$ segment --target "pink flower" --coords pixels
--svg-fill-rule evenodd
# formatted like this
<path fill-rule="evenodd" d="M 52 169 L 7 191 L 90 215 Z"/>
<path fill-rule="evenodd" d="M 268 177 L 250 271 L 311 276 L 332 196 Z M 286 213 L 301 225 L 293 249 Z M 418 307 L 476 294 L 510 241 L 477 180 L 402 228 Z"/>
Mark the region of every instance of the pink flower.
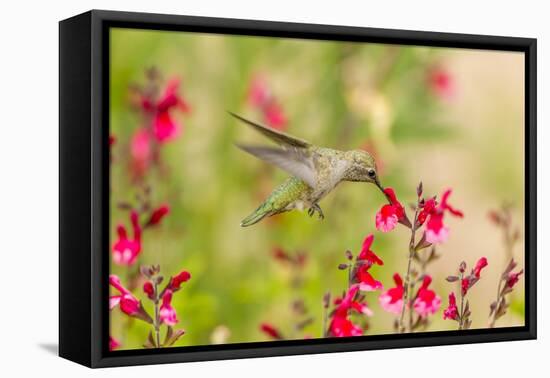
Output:
<path fill-rule="evenodd" d="M 170 289 L 174 292 L 180 289 L 182 284 L 186 282 L 191 278 L 191 274 L 189 272 L 185 271 L 181 271 L 180 273 L 173 277 L 172 277 L 169 285 Z"/>
<path fill-rule="evenodd" d="M 111 351 L 115 350 L 121 346 L 121 344 L 115 339 L 111 336 L 109 336 L 109 350 Z"/>
<path fill-rule="evenodd" d="M 425 275 L 422 284 L 418 291 L 416 298 L 413 304 L 414 309 L 421 317 L 425 317 L 438 311 L 440 307 L 441 303 L 441 298 L 433 291 L 427 288 L 432 281 L 431 276 Z"/>
<path fill-rule="evenodd" d="M 159 311 L 160 319 L 161 323 L 167 324 L 169 326 L 173 326 L 178 322 L 177 315 L 175 309 L 171 305 L 172 291 L 168 289 L 165 292 L 162 297 L 162 303 L 160 307 L 160 313 Z"/>
<path fill-rule="evenodd" d="M 283 339 L 282 335 L 281 334 L 278 329 L 277 329 L 272 325 L 268 323 L 262 323 L 260 326 L 260 330 L 268 336 L 272 338 L 272 339 L 279 340 Z"/>
<path fill-rule="evenodd" d="M 248 102 L 253 106 L 259 109 L 262 113 L 265 122 L 271 127 L 280 130 L 286 130 L 287 120 L 282 108 L 274 96 L 265 79 L 260 76 L 255 76 L 251 82 L 248 94 Z"/>
<path fill-rule="evenodd" d="M 440 244 L 445 242 L 448 238 L 449 233 L 449 229 L 443 224 L 443 213 L 433 213 L 430 217 L 426 225 L 426 239 L 429 243 L 434 244 Z"/>
<path fill-rule="evenodd" d="M 442 99 L 447 100 L 452 100 L 456 93 L 456 84 L 454 78 L 450 72 L 446 69 L 441 67 L 436 67 L 430 71 L 428 80 L 430 89 L 434 92 L 435 95 Z"/>
<path fill-rule="evenodd" d="M 363 242 L 361 251 L 358 256 L 358 260 L 366 261 L 370 265 L 376 264 L 379 265 L 383 265 L 383 261 L 370 249 L 374 239 L 374 236 L 371 234 L 365 238 Z"/>
<path fill-rule="evenodd" d="M 139 300 L 133 296 L 131 292 L 122 285 L 118 276 L 114 275 L 110 275 L 109 280 L 110 285 L 119 291 L 120 295 L 116 296 L 111 296 L 109 302 L 109 306 L 111 310 L 118 305 L 120 307 L 121 311 L 128 315 L 135 315 L 140 312 L 141 304 Z"/>
<path fill-rule="evenodd" d="M 405 217 L 404 209 L 400 202 L 398 201 L 394 191 L 392 188 L 385 188 L 384 192 L 391 203 L 385 204 L 377 213 L 375 219 L 375 225 L 378 230 L 384 232 L 388 232 L 394 229 L 398 222 Z"/>
<path fill-rule="evenodd" d="M 458 309 L 456 304 L 456 300 L 455 296 L 453 292 L 452 291 L 449 295 L 449 306 L 444 310 L 443 319 L 446 320 L 446 319 L 457 320 L 458 318 Z"/>
<path fill-rule="evenodd" d="M 136 211 L 132 211 L 130 216 L 133 229 L 133 239 L 129 239 L 127 233 L 126 228 L 122 225 L 118 225 L 117 230 L 118 238 L 113 246 L 113 260 L 116 264 L 121 265 L 129 266 L 134 264 L 141 251 L 141 228 L 138 222 L 138 215 Z"/>
<path fill-rule="evenodd" d="M 514 273 L 515 272 L 510 272 L 508 275 L 506 282 L 506 287 L 509 287 L 507 288 L 512 289 L 519 280 L 519 276 L 523 274 L 523 269 L 518 272 Z"/>
<path fill-rule="evenodd" d="M 363 291 L 371 291 L 382 290 L 383 286 L 380 281 L 375 280 L 372 275 L 368 271 L 372 266 L 367 263 L 359 266 L 356 273 L 356 280 L 358 281 L 360 290 Z"/>
<path fill-rule="evenodd" d="M 403 282 L 399 274 L 395 273 L 393 276 L 394 281 L 396 285 L 395 287 L 391 288 L 384 292 L 379 296 L 379 302 L 383 309 L 388 312 L 396 314 L 400 314 L 402 310 L 403 306 L 403 301 L 404 289 Z"/>
<path fill-rule="evenodd" d="M 137 102 L 143 112 L 147 114 L 152 121 L 151 128 L 151 133 L 157 142 L 164 143 L 174 139 L 180 134 L 181 127 L 173 118 L 172 111 L 177 109 L 184 113 L 188 113 L 191 109 L 183 97 L 177 93 L 181 82 L 177 77 L 169 80 L 162 94 L 157 98 L 151 95 L 151 90 L 145 90 L 137 87 Z"/>
<path fill-rule="evenodd" d="M 179 135 L 180 130 L 180 126 L 173 120 L 168 111 L 158 112 L 155 117 L 153 126 L 154 134 L 157 140 L 162 143 L 169 141 L 175 138 Z"/>
<path fill-rule="evenodd" d="M 147 226 L 151 226 L 159 224 L 164 217 L 170 212 L 170 209 L 168 205 L 162 205 L 153 211 L 148 222 L 147 221 Z"/>
<path fill-rule="evenodd" d="M 267 84 L 264 78 L 260 76 L 255 76 L 251 81 L 248 93 L 248 102 L 253 106 L 260 107 L 264 104 L 270 101 L 271 94 Z"/>
<path fill-rule="evenodd" d="M 174 139 L 179 135 L 181 128 L 179 124 L 174 121 L 171 115 L 171 110 L 176 108 L 187 114 L 191 110 L 183 98 L 177 94 L 180 83 L 179 79 L 174 78 L 168 82 L 167 86 L 162 96 L 161 96 L 153 110 L 155 113 L 153 123 L 153 133 L 158 142 L 164 143 Z"/>
<path fill-rule="evenodd" d="M 444 214 L 448 212 L 457 217 L 463 217 L 463 213 L 453 207 L 448 203 L 448 199 L 451 193 L 451 190 L 446 190 L 442 196 L 441 203 L 436 207 L 434 202 L 427 201 L 423 209 L 419 215 L 419 221 L 422 221 L 427 218 L 425 237 L 427 242 L 434 244 L 442 243 L 447 240 L 449 234 L 449 230 L 443 223 Z"/>
<path fill-rule="evenodd" d="M 130 153 L 132 158 L 131 163 L 131 167 L 134 174 L 138 176 L 142 176 L 147 170 L 149 166 L 152 159 L 151 137 L 148 130 L 144 128 L 138 128 L 134 133 L 131 139 L 130 146 Z"/>
<path fill-rule="evenodd" d="M 273 102 L 263 108 L 264 118 L 267 124 L 276 129 L 281 130 L 286 129 L 287 120 L 282 108 L 278 103 Z"/>

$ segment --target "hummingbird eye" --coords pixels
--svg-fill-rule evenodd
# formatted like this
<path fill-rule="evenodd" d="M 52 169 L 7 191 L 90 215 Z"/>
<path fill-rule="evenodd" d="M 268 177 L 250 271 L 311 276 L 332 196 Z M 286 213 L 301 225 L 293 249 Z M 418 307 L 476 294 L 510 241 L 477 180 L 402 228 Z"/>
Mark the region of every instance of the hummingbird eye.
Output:
<path fill-rule="evenodd" d="M 369 169 L 367 173 L 369 174 L 367 175 L 371 178 L 375 178 L 376 177 L 376 173 L 374 169 Z"/>

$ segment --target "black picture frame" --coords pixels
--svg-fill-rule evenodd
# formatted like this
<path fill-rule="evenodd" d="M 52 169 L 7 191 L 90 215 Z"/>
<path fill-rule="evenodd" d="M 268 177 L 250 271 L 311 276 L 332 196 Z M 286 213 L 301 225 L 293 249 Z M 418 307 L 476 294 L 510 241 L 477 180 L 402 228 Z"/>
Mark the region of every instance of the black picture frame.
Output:
<path fill-rule="evenodd" d="M 101 367 L 288 355 L 349 351 L 536 339 L 536 145 L 536 39 L 479 35 L 458 34 L 275 22 L 92 10 L 60 22 L 59 27 L 59 118 L 60 221 L 59 229 L 59 356 L 90 367 Z M 525 259 L 525 326 L 521 327 L 366 336 L 348 338 L 258 342 L 237 344 L 178 347 L 155 350 L 131 350 L 108 352 L 108 298 L 109 246 L 109 154 L 108 150 L 109 124 L 109 44 L 108 29 L 118 27 L 210 33 L 396 44 L 511 51 L 523 52 L 525 57 Z"/>

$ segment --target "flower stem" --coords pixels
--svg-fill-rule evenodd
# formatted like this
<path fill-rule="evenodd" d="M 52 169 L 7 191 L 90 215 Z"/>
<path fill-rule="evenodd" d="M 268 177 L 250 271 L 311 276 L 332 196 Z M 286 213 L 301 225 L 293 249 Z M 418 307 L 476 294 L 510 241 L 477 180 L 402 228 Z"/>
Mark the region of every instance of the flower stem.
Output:
<path fill-rule="evenodd" d="M 154 306 L 154 314 L 155 316 L 154 321 L 155 339 L 155 343 L 157 348 L 160 348 L 160 319 L 159 304 L 158 285 L 155 281 L 154 288 L 155 295 Z"/>
<path fill-rule="evenodd" d="M 411 235 L 409 245 L 409 251 L 407 271 L 405 278 L 405 288 L 403 301 L 403 305 L 399 321 L 399 329 L 400 333 L 405 332 L 404 320 L 405 310 L 412 294 L 410 291 L 411 287 L 411 273 L 412 261 L 416 252 L 415 251 L 415 239 L 417 223 L 418 211 L 418 205 L 415 210 L 415 213 L 412 226 L 411 227 Z M 409 311 L 412 311 L 412 306 L 409 306 Z"/>
<path fill-rule="evenodd" d="M 502 290 L 501 288 L 503 280 L 499 280 L 499 281 L 497 289 L 497 296 L 496 305 L 494 310 L 490 318 L 490 320 L 488 326 L 490 328 L 494 328 L 496 321 L 496 314 L 502 300 Z"/>
<path fill-rule="evenodd" d="M 462 289 L 461 285 L 463 278 L 463 273 L 461 273 L 460 276 L 459 282 L 460 302 L 460 309 L 459 326 L 459 330 L 462 330 L 464 326 L 464 293 Z"/>
<path fill-rule="evenodd" d="M 352 265 L 354 265 L 350 263 L 348 267 L 348 290 L 351 286 L 353 281 L 352 273 L 353 267 Z"/>
<path fill-rule="evenodd" d="M 410 307 L 409 305 L 409 312 L 408 310 L 409 320 L 409 331 L 412 332 L 413 326 L 413 317 L 412 302 Z M 414 290 L 414 282 L 410 283 L 409 298 L 413 298 L 412 297 Z"/>
<path fill-rule="evenodd" d="M 323 314 L 322 333 L 322 337 L 325 338 L 327 337 L 327 328 L 328 312 L 327 308 L 323 305 Z"/>

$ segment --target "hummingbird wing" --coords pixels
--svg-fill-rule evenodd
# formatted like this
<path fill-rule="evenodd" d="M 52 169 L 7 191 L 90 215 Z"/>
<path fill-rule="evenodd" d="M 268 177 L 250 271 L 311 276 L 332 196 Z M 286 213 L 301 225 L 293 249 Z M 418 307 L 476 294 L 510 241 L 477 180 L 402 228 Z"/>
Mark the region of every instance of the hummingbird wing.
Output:
<path fill-rule="evenodd" d="M 258 146 L 242 145 L 236 144 L 239 148 L 249 153 L 262 160 L 272 164 L 278 167 L 303 181 L 312 188 L 314 188 L 316 183 L 316 173 L 312 156 L 311 155 L 308 150 L 301 148 L 294 148 L 290 147 L 285 149 L 274 147 Z"/>
<path fill-rule="evenodd" d="M 311 144 L 304 140 L 291 136 L 287 134 L 259 124 L 246 119 L 234 113 L 229 112 L 229 114 L 241 121 L 247 124 L 262 134 L 270 139 L 274 142 L 282 146 L 290 146 L 298 148 L 307 148 L 311 146 Z"/>

